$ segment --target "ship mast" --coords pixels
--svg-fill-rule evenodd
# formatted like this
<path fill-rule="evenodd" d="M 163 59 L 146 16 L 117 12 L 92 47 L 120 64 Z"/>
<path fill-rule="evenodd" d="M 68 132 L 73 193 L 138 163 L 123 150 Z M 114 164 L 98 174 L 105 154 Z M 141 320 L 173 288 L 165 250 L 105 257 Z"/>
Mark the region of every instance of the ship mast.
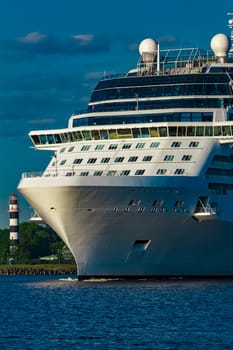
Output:
<path fill-rule="evenodd" d="M 227 15 L 231 17 L 230 18 L 228 21 L 228 26 L 230 29 L 230 35 L 231 45 L 229 53 L 232 57 L 233 53 L 233 13 L 227 13 Z"/>

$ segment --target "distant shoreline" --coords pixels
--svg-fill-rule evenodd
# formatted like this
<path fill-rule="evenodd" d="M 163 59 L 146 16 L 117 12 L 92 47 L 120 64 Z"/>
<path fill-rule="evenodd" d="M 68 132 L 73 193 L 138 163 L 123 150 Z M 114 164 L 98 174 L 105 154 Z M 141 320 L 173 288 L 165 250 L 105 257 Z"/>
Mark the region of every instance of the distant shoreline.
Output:
<path fill-rule="evenodd" d="M 77 275 L 77 269 L 75 265 L 73 264 L 54 264 L 32 265 L 22 265 L 18 264 L 16 265 L 0 265 L 0 276 L 15 275 L 56 275 L 56 274 L 60 275 L 73 274 Z"/>

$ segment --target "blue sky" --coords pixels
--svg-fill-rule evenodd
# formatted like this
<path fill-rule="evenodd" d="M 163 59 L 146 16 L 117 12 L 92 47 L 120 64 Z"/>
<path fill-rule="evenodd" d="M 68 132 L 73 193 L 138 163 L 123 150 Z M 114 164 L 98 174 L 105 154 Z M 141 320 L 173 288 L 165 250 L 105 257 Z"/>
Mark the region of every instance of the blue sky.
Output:
<path fill-rule="evenodd" d="M 217 33 L 229 33 L 227 26 L 227 12 L 233 12 L 233 2 L 224 0 L 220 2 L 205 0 L 186 1 L 126 0 L 111 1 L 103 0 L 96 1 L 86 0 L 1 0 L 0 5 L 0 136 L 1 162 L 0 195 L 0 228 L 8 227 L 8 218 L 7 207 L 10 194 L 15 192 L 22 172 L 44 170 L 51 153 L 33 150 L 28 136 L 29 130 L 66 127 L 69 117 L 73 111 L 85 108 L 95 84 L 104 73 L 119 73 L 135 67 L 138 59 L 138 45 L 143 38 L 151 37 L 159 40 L 162 48 L 175 47 L 193 47 L 208 48 L 211 37 Z M 28 204 L 19 196 L 21 209 L 20 221 L 28 220 L 31 212 Z"/>

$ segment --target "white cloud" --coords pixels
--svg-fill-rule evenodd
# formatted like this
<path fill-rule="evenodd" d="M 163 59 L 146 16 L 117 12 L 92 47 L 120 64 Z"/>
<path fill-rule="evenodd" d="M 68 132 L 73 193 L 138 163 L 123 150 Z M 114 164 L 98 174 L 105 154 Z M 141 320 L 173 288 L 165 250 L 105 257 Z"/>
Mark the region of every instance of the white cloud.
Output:
<path fill-rule="evenodd" d="M 104 72 L 103 71 L 101 72 L 92 72 L 88 73 L 83 77 L 88 80 L 91 79 L 96 79 L 100 78 L 104 76 Z"/>
<path fill-rule="evenodd" d="M 28 124 L 30 125 L 39 124 L 37 125 L 42 124 L 54 124 L 56 121 L 56 119 L 52 118 L 43 118 L 39 119 L 34 119 L 28 120 Z"/>
<path fill-rule="evenodd" d="M 73 38 L 74 40 L 81 41 L 79 42 L 83 45 L 85 45 L 91 42 L 92 40 L 93 42 L 93 35 L 89 34 L 76 34 L 78 35 L 74 35 Z"/>
<path fill-rule="evenodd" d="M 23 43 L 37 43 L 41 41 L 47 37 L 47 35 L 37 32 L 32 32 L 23 37 L 18 38 L 18 42 L 19 41 Z"/>

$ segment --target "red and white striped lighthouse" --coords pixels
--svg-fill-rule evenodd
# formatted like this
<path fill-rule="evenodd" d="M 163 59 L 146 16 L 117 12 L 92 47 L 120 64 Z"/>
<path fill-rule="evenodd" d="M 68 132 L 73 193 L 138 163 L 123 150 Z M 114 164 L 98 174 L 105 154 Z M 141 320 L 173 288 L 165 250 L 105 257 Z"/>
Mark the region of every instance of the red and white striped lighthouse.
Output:
<path fill-rule="evenodd" d="M 10 197 L 9 204 L 8 213 L 9 211 L 9 218 L 10 238 L 10 249 L 11 251 L 17 248 L 19 240 L 19 208 L 17 196 L 16 194 L 12 194 Z"/>

